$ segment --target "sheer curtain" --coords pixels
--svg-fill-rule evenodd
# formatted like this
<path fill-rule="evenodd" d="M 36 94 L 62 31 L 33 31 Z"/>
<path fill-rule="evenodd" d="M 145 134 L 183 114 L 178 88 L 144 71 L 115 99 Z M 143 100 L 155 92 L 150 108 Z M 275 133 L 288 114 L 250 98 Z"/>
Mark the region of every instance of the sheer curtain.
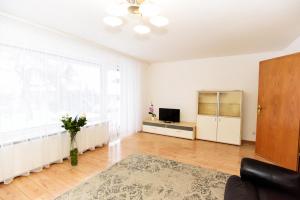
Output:
<path fill-rule="evenodd" d="M 59 118 L 66 113 L 73 115 L 85 113 L 90 122 L 97 121 L 108 120 L 110 124 L 111 139 L 127 136 L 138 131 L 140 124 L 140 85 L 140 68 L 135 64 L 123 62 L 121 66 L 103 66 L 97 64 L 37 51 L 1 44 L 0 45 L 0 141 L 12 137 L 16 134 L 20 134 L 24 130 L 36 127 L 42 127 L 49 126 L 60 129 Z"/>
<path fill-rule="evenodd" d="M 103 106 L 105 110 L 106 115 L 109 122 L 110 142 L 115 141 L 119 139 L 120 137 L 120 123 L 121 119 L 120 114 L 120 95 L 121 90 L 120 85 L 120 74 L 121 74 L 120 70 L 118 66 L 114 67 L 108 67 L 104 68 L 104 81 L 105 99 L 104 97 L 105 102 Z"/>
<path fill-rule="evenodd" d="M 124 62 L 122 66 L 120 66 L 105 68 L 106 74 L 105 76 L 107 80 L 105 80 L 106 86 L 106 95 L 105 100 L 106 102 L 104 106 L 107 114 L 107 118 L 110 123 L 110 141 L 114 141 L 118 140 L 135 133 L 140 130 L 142 117 L 141 114 L 141 70 L 139 66 L 132 63 Z"/>
<path fill-rule="evenodd" d="M 74 60 L 54 55 L 9 46 L 1 45 L 0 48 L 0 134 L 10 133 L 10 136 L 13 131 L 48 125 L 58 125 L 60 117 L 66 113 L 73 115 L 85 113 L 90 121 L 99 120 L 103 117 L 99 101 L 103 95 L 101 93 L 101 69 L 99 65 Z"/>
<path fill-rule="evenodd" d="M 120 105 L 121 105 L 120 112 L 121 121 L 120 122 L 120 132 L 122 138 L 129 135 L 135 133 L 140 130 L 142 117 L 141 114 L 141 84 L 142 84 L 141 79 L 141 69 L 138 65 L 130 63 L 125 63 L 120 69 L 121 73 L 121 77 L 120 82 L 121 80 L 120 88 L 121 86 Z"/>

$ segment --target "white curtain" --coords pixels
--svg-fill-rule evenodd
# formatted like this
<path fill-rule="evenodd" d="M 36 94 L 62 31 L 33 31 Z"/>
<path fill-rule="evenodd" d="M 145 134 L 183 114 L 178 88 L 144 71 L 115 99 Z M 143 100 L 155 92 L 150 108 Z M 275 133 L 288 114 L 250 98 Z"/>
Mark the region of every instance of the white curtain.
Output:
<path fill-rule="evenodd" d="M 141 127 L 141 122 L 142 118 L 141 113 L 141 69 L 138 65 L 129 62 L 125 62 L 120 66 L 105 68 L 106 74 L 106 90 L 105 105 L 106 109 L 107 117 L 110 123 L 110 141 L 115 141 L 135 133 L 139 131 Z"/>
<path fill-rule="evenodd" d="M 120 123 L 121 119 L 120 115 L 120 94 L 121 90 L 120 85 L 120 74 L 121 74 L 120 70 L 118 66 L 114 67 L 106 67 L 104 70 L 105 77 L 104 79 L 105 89 L 105 102 L 103 106 L 105 110 L 106 115 L 109 122 L 110 142 L 115 141 L 119 139 L 120 137 Z"/>
<path fill-rule="evenodd" d="M 38 127 L 52 126 L 60 128 L 59 118 L 66 113 L 73 115 L 85 113 L 90 122 L 108 120 L 110 124 L 111 138 L 123 137 L 136 132 L 139 130 L 141 118 L 140 111 L 140 67 L 129 62 L 122 62 L 120 66 L 106 66 L 42 52 L 1 44 L 0 45 L 0 141 L 13 137 L 14 134 L 21 134 L 23 130 Z"/>
<path fill-rule="evenodd" d="M 135 133 L 140 130 L 142 117 L 141 114 L 141 98 L 142 100 L 141 91 L 141 87 L 142 83 L 141 76 L 141 69 L 138 65 L 130 63 L 126 63 L 120 68 L 121 74 L 121 85 L 120 106 L 121 104 L 120 112 L 121 116 L 120 127 L 120 133 L 122 138 L 129 135 Z"/>

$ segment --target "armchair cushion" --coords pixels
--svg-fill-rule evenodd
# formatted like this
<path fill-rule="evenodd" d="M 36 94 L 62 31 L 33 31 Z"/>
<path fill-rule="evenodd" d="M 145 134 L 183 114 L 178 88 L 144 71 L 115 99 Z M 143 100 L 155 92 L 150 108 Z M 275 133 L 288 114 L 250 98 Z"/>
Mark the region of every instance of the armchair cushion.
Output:
<path fill-rule="evenodd" d="M 241 164 L 241 168 L 240 173 L 242 181 L 243 180 L 249 181 L 256 185 L 264 187 L 272 187 L 273 189 L 277 189 L 288 192 L 300 197 L 300 174 L 296 172 L 280 167 L 270 164 L 248 158 L 243 158 Z"/>
<path fill-rule="evenodd" d="M 258 200 L 257 195 L 257 193 L 254 185 L 249 182 L 240 180 L 240 177 L 233 175 L 234 176 L 230 176 L 226 184 L 224 200 Z"/>
<path fill-rule="evenodd" d="M 257 191 L 258 199 L 261 200 L 298 200 L 300 199 L 296 197 L 286 192 L 287 191 L 277 190 L 276 189 L 269 187 L 256 187 Z"/>

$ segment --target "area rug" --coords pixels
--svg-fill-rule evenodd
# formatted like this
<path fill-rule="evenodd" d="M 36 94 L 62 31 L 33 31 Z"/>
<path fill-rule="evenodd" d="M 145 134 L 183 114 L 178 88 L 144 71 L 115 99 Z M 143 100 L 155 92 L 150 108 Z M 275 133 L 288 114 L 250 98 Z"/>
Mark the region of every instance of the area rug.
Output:
<path fill-rule="evenodd" d="M 181 163 L 173 160 L 164 159 L 156 156 L 144 155 L 132 155 L 117 163 L 108 169 L 98 174 L 62 195 L 56 198 L 56 200 L 161 200 L 223 200 L 225 184 L 229 176 L 228 174 Z"/>

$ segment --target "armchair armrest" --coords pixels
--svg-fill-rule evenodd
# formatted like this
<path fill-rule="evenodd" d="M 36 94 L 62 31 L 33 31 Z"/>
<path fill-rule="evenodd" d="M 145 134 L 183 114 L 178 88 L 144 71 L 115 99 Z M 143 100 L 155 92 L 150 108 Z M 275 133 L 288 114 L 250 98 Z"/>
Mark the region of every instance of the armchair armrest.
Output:
<path fill-rule="evenodd" d="M 290 192 L 300 197 L 300 174 L 291 170 L 256 160 L 248 158 L 243 158 L 241 162 L 241 166 L 240 173 L 242 180 L 246 180 L 258 185 L 265 186 L 269 186 L 277 188 L 285 191 Z"/>

